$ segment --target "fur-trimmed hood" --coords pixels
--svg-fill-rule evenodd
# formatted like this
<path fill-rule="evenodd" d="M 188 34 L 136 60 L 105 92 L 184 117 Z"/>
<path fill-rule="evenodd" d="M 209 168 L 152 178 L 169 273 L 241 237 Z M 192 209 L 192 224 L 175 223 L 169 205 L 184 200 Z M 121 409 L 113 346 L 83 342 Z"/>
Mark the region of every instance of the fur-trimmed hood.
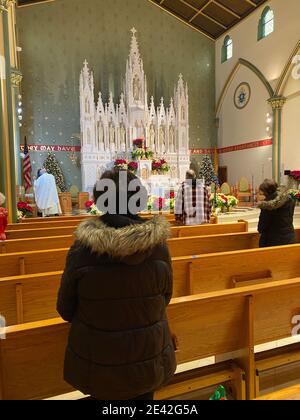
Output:
<path fill-rule="evenodd" d="M 114 258 L 118 258 L 123 259 L 138 254 L 142 254 L 146 253 L 158 245 L 166 241 L 170 236 L 170 226 L 168 222 L 164 217 L 157 216 L 146 222 L 130 224 L 124 227 L 118 228 L 107 226 L 100 218 L 88 220 L 80 224 L 75 233 L 77 239 L 81 245 L 91 250 L 91 252 L 101 255 L 106 254 Z"/>
<path fill-rule="evenodd" d="M 278 189 L 276 195 L 273 195 L 270 200 L 268 200 L 262 201 L 258 203 L 258 208 L 259 208 L 263 210 L 268 210 L 273 211 L 271 210 L 276 210 L 282 207 L 290 200 L 290 197 L 287 189 Z"/>

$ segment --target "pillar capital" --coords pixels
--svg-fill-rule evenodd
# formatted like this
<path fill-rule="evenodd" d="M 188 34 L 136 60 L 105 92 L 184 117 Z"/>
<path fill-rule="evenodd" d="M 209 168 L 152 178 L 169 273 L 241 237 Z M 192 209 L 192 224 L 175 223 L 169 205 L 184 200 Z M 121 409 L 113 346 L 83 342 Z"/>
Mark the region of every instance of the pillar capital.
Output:
<path fill-rule="evenodd" d="M 10 6 L 15 3 L 15 0 L 0 0 L 0 13 L 7 11 L 5 12 L 7 12 Z"/>
<path fill-rule="evenodd" d="M 286 98 L 282 96 L 277 96 L 279 97 L 273 97 L 268 100 L 268 102 L 272 107 L 273 110 L 281 110 L 286 102 Z"/>
<path fill-rule="evenodd" d="M 17 70 L 12 69 L 10 79 L 13 87 L 19 87 L 23 78 L 23 75 Z"/>

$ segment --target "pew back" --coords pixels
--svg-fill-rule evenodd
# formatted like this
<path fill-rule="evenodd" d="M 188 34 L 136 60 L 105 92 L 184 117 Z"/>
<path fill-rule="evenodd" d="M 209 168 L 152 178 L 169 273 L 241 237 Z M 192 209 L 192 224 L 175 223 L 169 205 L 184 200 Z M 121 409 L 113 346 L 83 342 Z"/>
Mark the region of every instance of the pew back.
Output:
<path fill-rule="evenodd" d="M 221 224 L 219 225 L 213 224 L 185 227 L 187 226 L 177 226 L 171 227 L 171 234 L 173 238 L 180 237 L 212 235 L 241 232 L 248 232 L 248 223 L 243 221 L 230 224 Z M 64 227 L 43 227 L 47 225 L 43 222 L 38 228 L 27 229 L 28 224 L 18 224 L 16 230 L 14 227 L 17 225 L 13 225 L 11 229 L 7 231 L 7 240 L 15 239 L 32 238 L 38 237 L 60 236 L 73 234 L 74 230 L 77 228 L 77 224 L 73 222 L 73 225 L 65 226 L 63 222 L 60 222 Z"/>
<path fill-rule="evenodd" d="M 230 358 L 234 359 L 246 372 L 248 399 L 255 397 L 255 370 L 254 345 L 290 337 L 292 316 L 299 311 L 300 291 L 300 278 L 239 289 L 173 299 L 167 310 L 170 327 L 176 338 L 178 349 L 177 354 L 177 363 L 189 362 L 211 356 L 221 356 L 225 353 L 231 353 Z M 60 394 L 71 389 L 62 380 L 63 361 L 69 326 L 58 318 L 6 328 L 6 340 L 0 340 L 0 399 L 38 399 Z"/>

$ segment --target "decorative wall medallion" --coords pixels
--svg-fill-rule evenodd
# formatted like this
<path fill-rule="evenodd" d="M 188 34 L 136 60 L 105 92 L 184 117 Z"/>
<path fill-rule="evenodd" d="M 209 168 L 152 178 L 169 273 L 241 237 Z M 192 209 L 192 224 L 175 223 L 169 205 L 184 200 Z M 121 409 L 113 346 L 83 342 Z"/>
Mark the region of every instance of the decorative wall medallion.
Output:
<path fill-rule="evenodd" d="M 250 100 L 251 94 L 251 89 L 249 84 L 245 82 L 242 82 L 237 88 L 234 95 L 234 102 L 235 106 L 239 109 L 241 109 L 245 108 L 248 104 Z"/>

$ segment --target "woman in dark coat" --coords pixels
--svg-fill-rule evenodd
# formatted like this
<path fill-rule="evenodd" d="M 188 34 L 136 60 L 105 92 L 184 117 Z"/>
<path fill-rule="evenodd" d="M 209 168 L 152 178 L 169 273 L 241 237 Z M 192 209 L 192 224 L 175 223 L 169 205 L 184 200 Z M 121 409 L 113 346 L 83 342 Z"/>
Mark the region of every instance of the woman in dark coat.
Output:
<path fill-rule="evenodd" d="M 175 352 L 166 316 L 166 308 L 172 296 L 172 271 L 170 257 L 166 243 L 169 233 L 169 226 L 165 218 L 158 217 L 146 222 L 136 215 L 129 212 L 126 202 L 127 214 L 109 214 L 83 222 L 76 231 L 76 240 L 69 253 L 59 292 L 57 307 L 61 317 L 72 324 L 65 359 L 64 377 L 67 382 L 84 393 L 101 400 L 153 399 L 153 392 L 168 382 L 175 372 L 176 367 Z M 118 179 L 118 171 L 104 173 L 102 179 L 112 179 L 117 187 L 116 195 L 121 188 Z M 137 178 L 128 172 L 128 182 Z M 95 190 L 94 194 L 96 202 L 101 193 Z M 127 199 L 134 194 L 130 192 Z"/>
<path fill-rule="evenodd" d="M 287 190 L 283 190 L 279 189 L 277 183 L 271 180 L 265 180 L 259 189 L 260 195 L 264 197 L 263 201 L 259 202 L 258 206 L 261 210 L 258 228 L 259 233 L 261 234 L 260 243 L 260 247 L 267 247 L 284 245 L 295 244 L 296 240 L 293 223 L 295 204 L 294 200 L 289 195 Z"/>

